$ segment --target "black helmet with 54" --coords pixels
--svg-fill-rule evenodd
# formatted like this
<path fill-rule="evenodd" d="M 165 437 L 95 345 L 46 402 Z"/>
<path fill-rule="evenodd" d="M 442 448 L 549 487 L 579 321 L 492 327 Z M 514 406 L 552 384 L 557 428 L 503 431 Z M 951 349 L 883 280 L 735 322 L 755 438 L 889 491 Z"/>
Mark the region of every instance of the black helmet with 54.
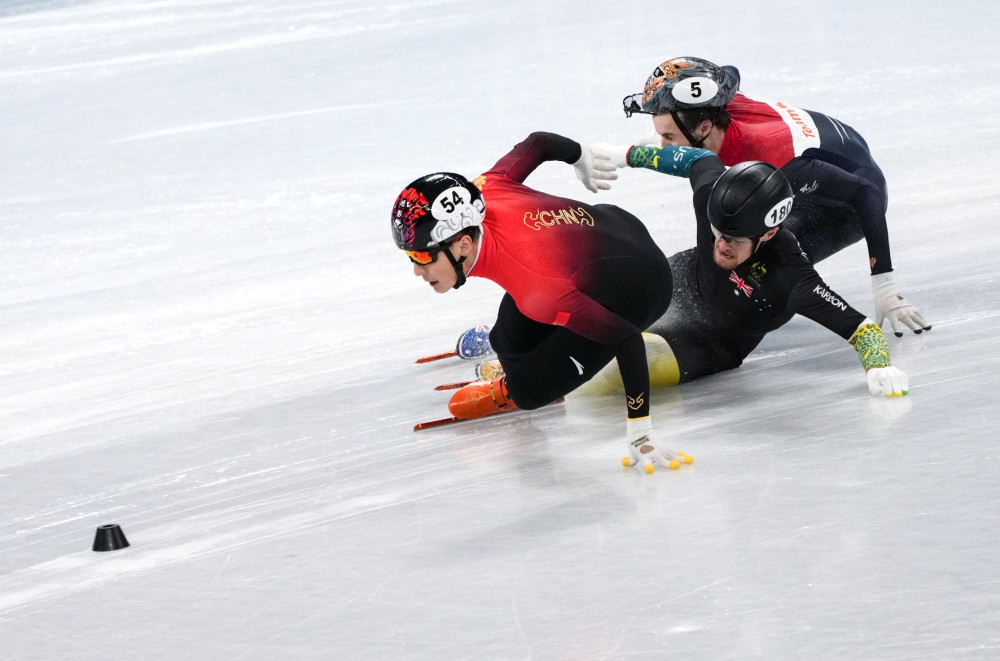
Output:
<path fill-rule="evenodd" d="M 458 279 L 455 288 L 459 288 L 465 281 L 465 275 L 462 267 L 465 257 L 456 260 L 447 247 L 461 235 L 481 226 L 485 216 L 485 202 L 480 190 L 463 176 L 455 173 L 440 172 L 423 176 L 408 185 L 397 198 L 392 210 L 391 223 L 393 239 L 397 246 L 406 252 L 412 262 L 421 265 L 432 264 L 443 251 L 455 269 Z"/>

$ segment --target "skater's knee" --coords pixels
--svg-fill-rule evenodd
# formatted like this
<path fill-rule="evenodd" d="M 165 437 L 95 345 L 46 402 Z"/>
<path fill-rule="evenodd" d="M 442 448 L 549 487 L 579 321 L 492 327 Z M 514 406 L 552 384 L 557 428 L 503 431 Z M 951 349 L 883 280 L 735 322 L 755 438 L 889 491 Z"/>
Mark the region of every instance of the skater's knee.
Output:
<path fill-rule="evenodd" d="M 523 388 L 515 381 L 512 382 L 508 375 L 507 384 L 508 394 L 511 400 L 522 410 L 534 410 L 543 406 L 548 402 L 541 401 L 535 396 L 527 390 Z"/>
<path fill-rule="evenodd" d="M 556 391 L 551 388 L 539 388 L 536 379 L 525 378 L 521 375 L 508 372 L 506 378 L 506 383 L 508 395 L 521 410 L 535 410 L 553 402 L 566 393 Z"/>

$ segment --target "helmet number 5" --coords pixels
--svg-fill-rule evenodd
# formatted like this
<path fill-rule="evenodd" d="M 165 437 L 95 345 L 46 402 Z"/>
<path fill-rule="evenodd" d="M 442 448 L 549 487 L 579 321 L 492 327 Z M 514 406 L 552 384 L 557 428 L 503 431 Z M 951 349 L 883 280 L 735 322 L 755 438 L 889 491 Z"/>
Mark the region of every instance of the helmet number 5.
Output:
<path fill-rule="evenodd" d="M 706 77 L 689 77 L 675 83 L 671 90 L 672 96 L 679 102 L 683 104 L 705 104 L 711 102 L 717 95 L 719 90 L 716 82 Z"/>

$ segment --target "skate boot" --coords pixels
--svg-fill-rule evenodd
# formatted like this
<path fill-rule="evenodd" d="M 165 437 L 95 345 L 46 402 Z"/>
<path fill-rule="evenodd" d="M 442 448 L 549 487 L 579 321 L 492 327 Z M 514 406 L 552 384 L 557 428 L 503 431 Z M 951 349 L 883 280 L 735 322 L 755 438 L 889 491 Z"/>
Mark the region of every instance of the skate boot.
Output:
<path fill-rule="evenodd" d="M 488 360 L 477 365 L 475 372 L 478 381 L 490 381 L 505 375 L 504 370 L 499 360 Z"/>
<path fill-rule="evenodd" d="M 495 355 L 489 340 L 491 325 L 481 325 L 468 330 L 461 334 L 458 340 L 456 350 L 458 356 L 463 359 L 470 360 L 488 358 Z"/>
<path fill-rule="evenodd" d="M 449 410 L 453 416 L 463 419 L 474 419 L 498 413 L 515 410 L 518 406 L 508 397 L 505 380 L 505 375 L 490 381 L 483 380 L 472 383 L 461 388 L 453 395 L 449 403 Z"/>

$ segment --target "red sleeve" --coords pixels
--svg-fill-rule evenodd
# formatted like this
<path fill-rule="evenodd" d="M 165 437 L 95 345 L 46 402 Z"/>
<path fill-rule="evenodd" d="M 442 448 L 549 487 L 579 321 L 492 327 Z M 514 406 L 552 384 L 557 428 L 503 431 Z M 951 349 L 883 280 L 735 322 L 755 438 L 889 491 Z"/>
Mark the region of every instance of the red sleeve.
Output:
<path fill-rule="evenodd" d="M 560 161 L 572 164 L 581 158 L 581 144 L 557 134 L 542 132 L 534 132 L 498 161 L 488 173 L 500 174 L 520 183 L 524 181 L 540 164 L 549 161 Z"/>

